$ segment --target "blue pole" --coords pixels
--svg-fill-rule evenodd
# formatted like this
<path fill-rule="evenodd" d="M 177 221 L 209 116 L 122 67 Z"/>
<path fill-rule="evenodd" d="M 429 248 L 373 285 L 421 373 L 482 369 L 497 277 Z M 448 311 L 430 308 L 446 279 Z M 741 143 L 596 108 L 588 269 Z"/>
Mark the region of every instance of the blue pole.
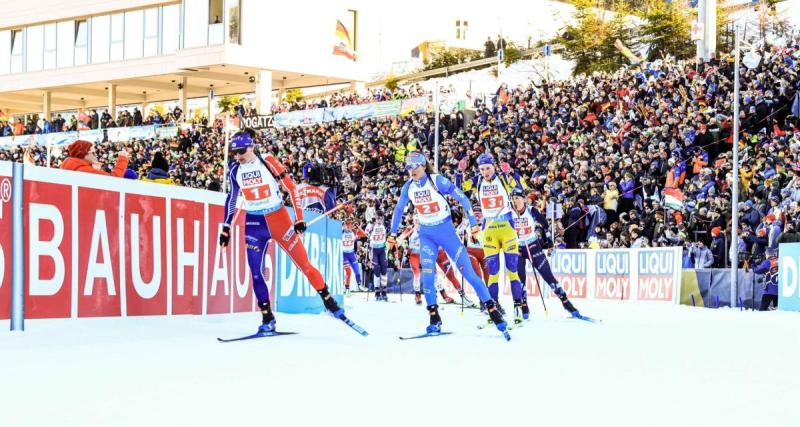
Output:
<path fill-rule="evenodd" d="M 12 269 L 11 296 L 11 314 L 10 331 L 24 331 L 24 262 L 23 233 L 23 199 L 24 163 L 14 163 L 12 174 Z"/>

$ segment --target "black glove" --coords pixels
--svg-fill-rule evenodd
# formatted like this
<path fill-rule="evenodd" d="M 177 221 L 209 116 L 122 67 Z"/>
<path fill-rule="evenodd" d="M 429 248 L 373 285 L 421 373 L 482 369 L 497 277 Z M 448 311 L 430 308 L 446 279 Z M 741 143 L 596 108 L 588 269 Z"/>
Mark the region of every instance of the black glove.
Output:
<path fill-rule="evenodd" d="M 305 232 L 307 228 L 305 221 L 297 221 L 294 225 L 294 229 L 297 233 L 301 234 Z"/>
<path fill-rule="evenodd" d="M 228 244 L 230 239 L 230 226 L 224 225 L 222 231 L 219 236 L 219 245 L 225 248 Z"/>

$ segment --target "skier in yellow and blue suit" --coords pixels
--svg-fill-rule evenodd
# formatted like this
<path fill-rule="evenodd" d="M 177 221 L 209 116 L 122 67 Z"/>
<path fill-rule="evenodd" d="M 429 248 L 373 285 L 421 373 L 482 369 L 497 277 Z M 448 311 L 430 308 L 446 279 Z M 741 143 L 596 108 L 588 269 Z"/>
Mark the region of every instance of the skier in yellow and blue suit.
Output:
<path fill-rule="evenodd" d="M 498 301 L 499 292 L 500 256 L 504 257 L 507 275 L 511 283 L 513 299 L 515 303 L 521 302 L 523 297 L 522 286 L 518 272 L 519 252 L 518 237 L 514 227 L 511 192 L 516 188 L 526 189 L 518 173 L 509 170 L 498 173 L 494 165 L 494 159 L 492 155 L 485 153 L 478 157 L 477 162 L 480 173 L 468 179 L 464 180 L 461 173 L 456 174 L 456 183 L 467 193 L 475 191 L 483 214 L 483 220 L 482 227 L 484 234 L 483 246 L 490 277 L 489 290 L 493 300 Z"/>

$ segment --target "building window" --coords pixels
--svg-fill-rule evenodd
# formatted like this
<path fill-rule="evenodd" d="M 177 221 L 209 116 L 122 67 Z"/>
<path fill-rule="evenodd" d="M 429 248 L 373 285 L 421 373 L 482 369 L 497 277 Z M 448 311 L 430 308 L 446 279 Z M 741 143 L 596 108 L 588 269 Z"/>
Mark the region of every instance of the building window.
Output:
<path fill-rule="evenodd" d="M 26 67 L 25 71 L 38 71 L 42 70 L 43 64 L 43 36 L 44 29 L 42 25 L 26 27 L 26 49 L 25 53 L 26 59 Z"/>
<path fill-rule="evenodd" d="M 209 25 L 219 24 L 223 24 L 223 0 L 209 0 Z"/>
<path fill-rule="evenodd" d="M 223 8 L 223 0 L 209 0 L 208 32 L 208 45 L 216 45 L 224 43 L 224 26 L 223 19 L 224 21 Z"/>
<path fill-rule="evenodd" d="M 75 65 L 84 65 L 87 63 L 88 53 L 88 22 L 85 20 L 77 20 L 75 23 L 75 62 L 74 60 Z"/>
<path fill-rule="evenodd" d="M 111 15 L 110 40 L 110 61 L 119 61 L 124 59 L 124 30 L 125 26 L 123 13 L 118 13 L 120 14 Z"/>
<path fill-rule="evenodd" d="M 177 50 L 180 40 L 180 5 L 171 5 L 162 7 L 161 44 L 162 42 L 161 54 L 171 54 Z"/>
<path fill-rule="evenodd" d="M 22 72 L 24 68 L 23 65 L 23 57 L 24 47 L 23 30 L 12 30 L 11 35 L 11 73 L 15 73 Z"/>
<path fill-rule="evenodd" d="M 158 55 L 159 17 L 159 8 L 152 8 L 144 10 L 144 56 L 146 57 Z"/>
<path fill-rule="evenodd" d="M 125 18 L 124 35 L 125 41 L 124 43 L 125 59 L 133 59 L 143 57 L 144 11 L 140 10 L 125 12 Z"/>
<path fill-rule="evenodd" d="M 240 0 L 226 0 L 227 15 L 228 21 L 228 43 L 241 44 L 241 15 Z"/>
<path fill-rule="evenodd" d="M 91 17 L 91 63 L 104 63 L 109 61 L 110 44 L 110 31 L 109 27 L 110 23 L 110 17 L 106 15 Z"/>
<path fill-rule="evenodd" d="M 53 24 L 44 25 L 44 69 L 52 69 L 56 68 L 57 37 L 57 27 L 55 23 Z"/>

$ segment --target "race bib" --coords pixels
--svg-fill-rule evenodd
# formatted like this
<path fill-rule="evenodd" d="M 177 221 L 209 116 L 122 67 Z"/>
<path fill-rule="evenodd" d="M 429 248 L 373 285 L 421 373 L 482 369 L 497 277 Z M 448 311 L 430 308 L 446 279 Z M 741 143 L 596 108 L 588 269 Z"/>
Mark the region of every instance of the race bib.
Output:
<path fill-rule="evenodd" d="M 258 201 L 263 200 L 269 198 L 271 194 L 270 189 L 268 183 L 263 185 L 256 186 L 243 189 L 243 193 L 246 200 L 251 201 Z"/>

